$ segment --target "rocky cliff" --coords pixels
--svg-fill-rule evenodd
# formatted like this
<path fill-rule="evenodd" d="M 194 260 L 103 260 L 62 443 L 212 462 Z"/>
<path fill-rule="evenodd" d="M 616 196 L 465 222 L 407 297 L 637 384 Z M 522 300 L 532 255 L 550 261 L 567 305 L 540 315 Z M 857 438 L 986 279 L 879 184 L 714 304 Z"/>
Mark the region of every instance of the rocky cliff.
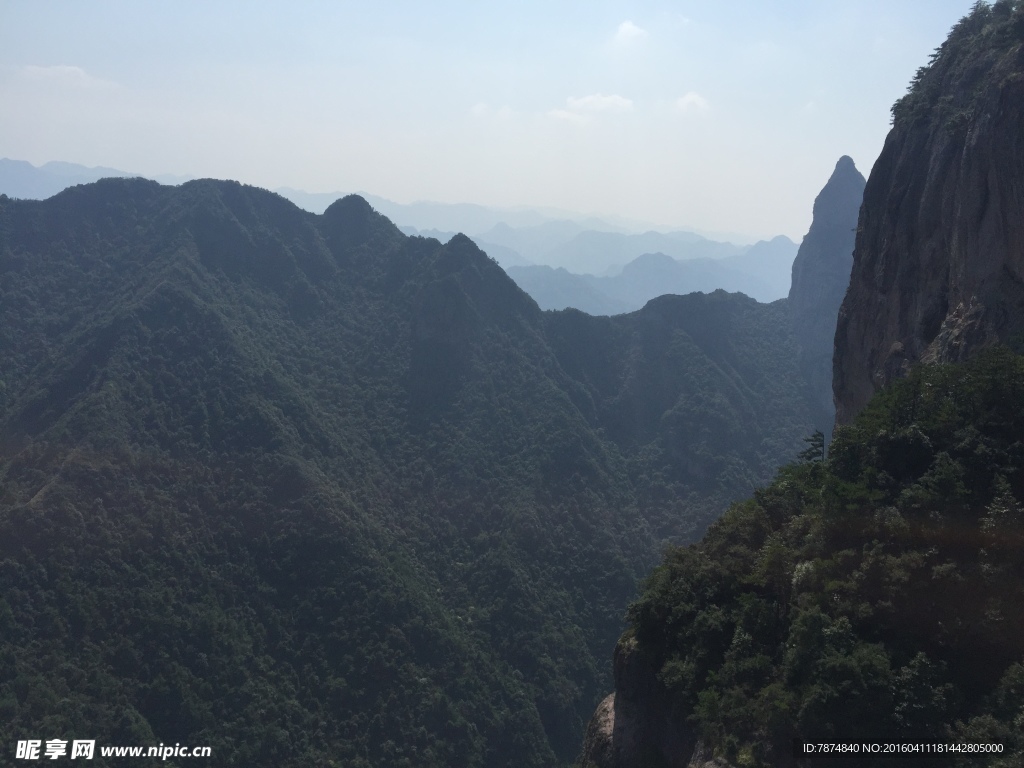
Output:
<path fill-rule="evenodd" d="M 588 726 L 582 756 L 576 768 L 634 768 L 638 766 L 656 766 L 666 768 L 726 768 L 726 764 L 716 761 L 707 754 L 692 729 L 686 725 L 686 714 L 674 707 L 664 687 L 658 682 L 655 665 L 638 648 L 635 638 L 624 638 L 616 647 L 614 659 L 615 691 L 602 700 Z"/>
<path fill-rule="evenodd" d="M 839 159 L 830 178 L 815 200 L 811 227 L 801 244 L 792 268 L 792 280 L 789 295 L 795 336 L 800 347 L 800 366 L 812 390 L 815 404 L 815 426 L 827 436 L 831 433 L 834 417 L 832 393 L 832 364 L 836 319 L 849 283 L 858 216 L 866 182 L 850 157 L 844 156 Z"/>
<path fill-rule="evenodd" d="M 1024 4 L 1003 0 L 990 6 L 980 2 L 954 29 L 928 65 L 920 69 L 907 95 L 893 106 L 893 127 L 866 185 L 856 241 L 850 286 L 841 309 L 835 337 L 834 386 L 837 423 L 849 423 L 876 391 L 917 362 L 961 361 L 996 341 L 1012 341 L 1024 326 L 1024 35 Z"/>

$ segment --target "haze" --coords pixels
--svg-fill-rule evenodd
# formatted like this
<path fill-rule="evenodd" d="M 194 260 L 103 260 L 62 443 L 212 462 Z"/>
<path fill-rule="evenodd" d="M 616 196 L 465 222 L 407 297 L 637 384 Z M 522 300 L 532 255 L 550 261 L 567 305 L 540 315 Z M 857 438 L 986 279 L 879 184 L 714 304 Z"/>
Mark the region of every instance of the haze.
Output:
<path fill-rule="evenodd" d="M 971 8 L 964 0 L 832 2 L 521 2 L 501 5 L 470 3 L 264 3 L 4 2 L 0 7 L 0 155 L 36 163 L 59 160 L 143 172 L 231 178 L 269 188 L 372 193 L 397 201 L 471 202 L 496 206 L 546 206 L 755 238 L 783 234 L 799 240 L 810 223 L 811 203 L 840 156 L 848 153 L 866 173 L 877 157 L 889 127 L 889 108 L 952 25 Z"/>

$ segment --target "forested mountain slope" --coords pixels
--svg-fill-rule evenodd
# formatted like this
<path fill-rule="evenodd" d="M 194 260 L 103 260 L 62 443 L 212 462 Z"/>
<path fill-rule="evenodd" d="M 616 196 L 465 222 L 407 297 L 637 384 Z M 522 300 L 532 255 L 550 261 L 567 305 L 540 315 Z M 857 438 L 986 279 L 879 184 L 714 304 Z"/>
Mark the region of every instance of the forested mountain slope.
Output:
<path fill-rule="evenodd" d="M 547 337 L 565 372 L 578 384 L 569 392 L 580 411 L 624 456 L 641 508 L 656 534 L 669 539 L 688 518 L 698 523 L 686 533 L 699 535 L 705 524 L 719 515 L 729 499 L 742 498 L 744 489 L 757 485 L 757 477 L 770 476 L 780 456 L 790 455 L 808 433 L 811 393 L 798 373 L 794 344 L 787 332 L 789 313 L 785 300 L 765 306 L 743 295 L 717 291 L 711 294 L 667 295 L 651 301 L 642 311 L 615 317 L 594 317 L 572 310 L 545 314 Z"/>
<path fill-rule="evenodd" d="M 583 761 L 584 768 L 688 765 L 692 755 L 717 756 L 736 766 L 905 765 L 906 756 L 843 754 L 842 759 L 794 758 L 793 743 L 910 744 L 914 765 L 1013 767 L 1024 761 L 1024 563 L 1020 556 L 1024 532 L 1024 358 L 999 347 L 969 365 L 921 367 L 875 398 L 852 426 L 837 428 L 828 459 L 791 465 L 750 500 L 734 506 L 695 547 L 671 550 L 630 609 L 630 626 L 616 650 L 616 694 L 603 704 L 592 722 Z M 927 755 L 917 744 L 963 745 L 962 751 Z"/>
<path fill-rule="evenodd" d="M 317 217 L 268 192 L 230 182 L 196 181 L 172 188 L 141 180 L 108 179 L 39 201 L 0 201 L 0 738 L 95 738 L 98 743 L 212 745 L 218 765 L 547 766 L 572 761 L 588 714 L 607 683 L 604 662 L 621 628 L 622 610 L 665 537 L 686 540 L 793 454 L 811 427 L 784 304 L 764 306 L 737 295 L 669 297 L 621 319 L 544 312 L 464 236 L 447 243 L 405 236 L 358 197 L 343 198 Z"/>

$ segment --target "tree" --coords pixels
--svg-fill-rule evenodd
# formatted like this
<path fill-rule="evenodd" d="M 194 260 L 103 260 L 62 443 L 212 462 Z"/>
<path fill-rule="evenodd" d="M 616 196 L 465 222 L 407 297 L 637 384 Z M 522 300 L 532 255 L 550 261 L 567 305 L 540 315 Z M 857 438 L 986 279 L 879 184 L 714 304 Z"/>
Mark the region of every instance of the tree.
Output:
<path fill-rule="evenodd" d="M 809 446 L 798 455 L 801 460 L 809 462 L 820 462 L 824 460 L 825 456 L 825 443 L 823 433 L 819 430 L 815 430 L 813 434 L 803 439 Z"/>

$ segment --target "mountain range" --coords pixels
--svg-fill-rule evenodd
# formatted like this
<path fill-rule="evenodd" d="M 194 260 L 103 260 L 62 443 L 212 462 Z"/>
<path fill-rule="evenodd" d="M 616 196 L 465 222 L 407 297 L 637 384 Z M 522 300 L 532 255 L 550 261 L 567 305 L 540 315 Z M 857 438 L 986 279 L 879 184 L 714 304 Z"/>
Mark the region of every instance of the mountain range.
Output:
<path fill-rule="evenodd" d="M 650 296 L 651 291 L 727 278 L 768 285 L 796 247 L 784 238 L 739 248 L 686 233 L 639 233 L 525 212 L 513 221 L 480 207 L 419 207 L 403 231 L 360 195 L 344 196 L 311 213 L 278 194 L 228 181 L 194 180 L 171 186 L 132 177 L 89 181 L 68 165 L 45 166 L 64 187 L 40 200 L 0 196 L 0 741 L 95 739 L 100 744 L 203 744 L 219 766 L 503 766 L 607 768 L 812 768 L 838 761 L 819 745 L 842 744 L 844 766 L 953 765 L 1010 768 L 1024 763 L 1024 288 L 1024 132 L 1024 1 L 976 2 L 892 109 L 892 130 L 867 182 L 844 156 L 815 201 L 813 223 L 795 258 L 787 297 L 767 303 L 723 290 Z M 509 276 L 524 280 L 605 306 L 607 315 L 544 308 Z M 32 179 L 36 170 L 7 162 L 0 169 Z M 837 424 L 829 439 L 829 380 Z M 543 253 L 555 263 L 512 266 Z"/>
<path fill-rule="evenodd" d="M 741 293 L 766 303 L 786 297 L 790 289 L 790 275 L 797 245 L 783 235 L 768 241 L 761 241 L 745 249 L 708 241 L 693 243 L 689 253 L 735 251 L 727 256 L 677 258 L 662 252 L 642 254 L 628 263 L 615 275 L 600 276 L 575 274 L 561 267 L 533 266 L 509 266 L 507 273 L 545 309 L 577 308 L 592 314 L 615 314 L 639 309 L 651 299 L 666 293 L 681 294 L 696 292 L 711 292 L 718 289 Z M 596 236 L 602 233 L 585 233 Z"/>
<path fill-rule="evenodd" d="M 594 314 L 612 314 L 640 308 L 647 300 L 668 292 L 683 293 L 721 289 L 744 293 L 765 302 L 787 296 L 796 245 L 783 236 L 747 247 L 714 241 L 689 231 L 629 231 L 642 223 L 581 216 L 559 211 L 528 209 L 498 209 L 472 204 L 415 203 L 402 205 L 374 195 L 363 196 L 375 209 L 397 223 L 405 234 L 428 236 L 446 242 L 458 232 L 468 233 L 477 245 L 506 269 L 524 268 L 510 274 L 545 309 L 577 308 Z M 95 181 L 103 177 L 131 177 L 135 175 L 110 168 L 89 168 L 69 163 L 52 162 L 37 168 L 26 162 L 3 159 L 0 163 L 0 192 L 14 198 L 44 199 L 69 186 Z M 341 195 L 280 188 L 279 193 L 306 210 L 320 214 Z M 659 254 L 679 261 L 694 260 L 695 264 L 679 267 L 650 255 Z M 185 177 L 161 177 L 156 180 L 175 185 L 185 181 Z M 620 280 L 611 279 L 625 271 L 627 276 Z"/>
<path fill-rule="evenodd" d="M 545 312 L 466 236 L 439 240 L 405 235 L 360 197 L 344 197 L 317 216 L 268 191 L 205 179 L 171 187 L 140 179 L 109 178 L 38 200 L 0 200 L 0 739 L 87 738 L 110 744 L 182 743 L 210 745 L 219 765 L 548 766 L 572 762 L 588 715 L 611 680 L 604 663 L 622 627 L 622 611 L 666 541 L 693 541 L 730 501 L 742 498 L 798 452 L 813 424 L 787 302 L 765 304 L 727 292 L 659 297 L 634 314 L 595 318 L 578 311 Z"/>

